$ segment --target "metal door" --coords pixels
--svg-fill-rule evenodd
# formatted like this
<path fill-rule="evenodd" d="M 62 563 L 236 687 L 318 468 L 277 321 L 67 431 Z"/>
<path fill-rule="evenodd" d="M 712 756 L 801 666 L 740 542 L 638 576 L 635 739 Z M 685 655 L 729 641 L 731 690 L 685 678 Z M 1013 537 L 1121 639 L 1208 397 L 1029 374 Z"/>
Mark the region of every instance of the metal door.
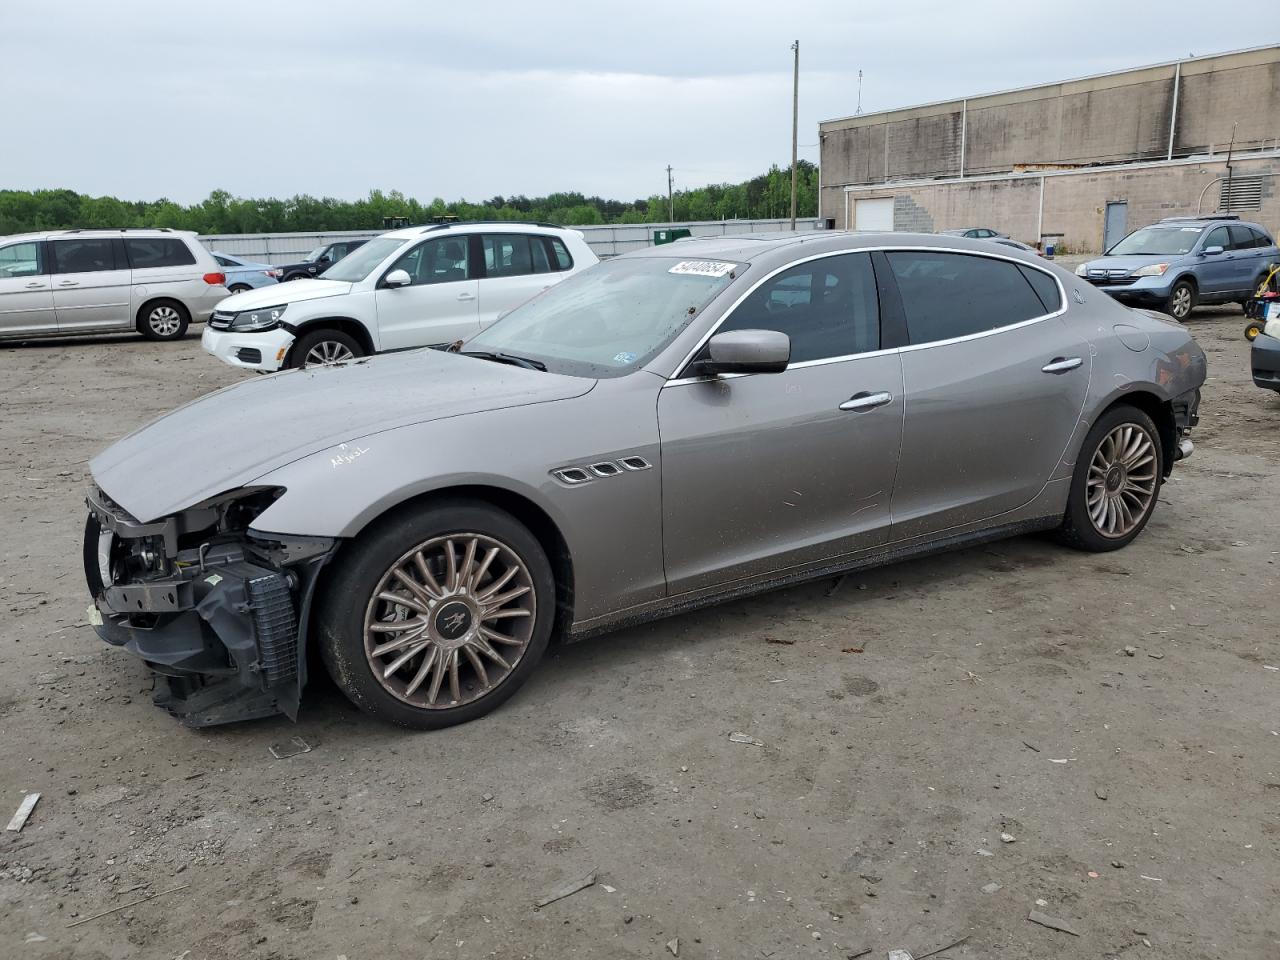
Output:
<path fill-rule="evenodd" d="M 57 329 L 48 265 L 44 262 L 43 245 L 40 241 L 26 241 L 0 246 L 0 337 L 18 336 L 51 332 Z"/>
<path fill-rule="evenodd" d="M 861 199 L 855 200 L 853 229 L 861 231 L 878 231 L 891 232 L 894 228 L 894 197 L 884 198 Z"/>
<path fill-rule="evenodd" d="M 749 581 L 804 564 L 876 546 L 886 541 L 891 518 L 889 510 L 903 421 L 901 366 L 897 350 L 793 367 L 781 373 L 674 382 L 661 391 L 658 403 L 662 456 L 664 554 L 670 594 L 678 594 L 736 581 Z"/>
<path fill-rule="evenodd" d="M 1104 238 L 1103 247 L 1104 251 L 1109 250 L 1127 234 L 1127 201 L 1116 201 L 1106 203 L 1104 225 Z"/>
<path fill-rule="evenodd" d="M 122 244 L 112 238 L 94 237 L 71 237 L 48 241 L 52 262 L 52 287 L 59 331 L 66 332 L 130 329 L 134 326 L 130 303 L 131 285 L 131 271 L 124 259 Z"/>

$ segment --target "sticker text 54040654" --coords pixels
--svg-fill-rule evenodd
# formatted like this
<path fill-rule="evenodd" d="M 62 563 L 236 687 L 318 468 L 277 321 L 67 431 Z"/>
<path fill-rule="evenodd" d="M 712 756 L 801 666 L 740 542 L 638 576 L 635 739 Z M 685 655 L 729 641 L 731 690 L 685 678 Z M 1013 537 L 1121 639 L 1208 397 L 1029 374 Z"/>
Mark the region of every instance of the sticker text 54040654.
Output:
<path fill-rule="evenodd" d="M 717 278 L 727 275 L 735 268 L 736 263 L 710 260 L 693 260 L 679 262 L 669 269 L 668 273 L 682 275 L 693 275 Z"/>

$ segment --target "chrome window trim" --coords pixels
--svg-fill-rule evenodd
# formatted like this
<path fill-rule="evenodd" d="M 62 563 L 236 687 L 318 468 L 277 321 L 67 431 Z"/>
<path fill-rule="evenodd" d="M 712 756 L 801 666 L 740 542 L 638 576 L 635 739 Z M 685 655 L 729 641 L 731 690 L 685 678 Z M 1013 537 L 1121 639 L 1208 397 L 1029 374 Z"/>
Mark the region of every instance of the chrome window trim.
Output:
<path fill-rule="evenodd" d="M 1020 322 L 948 339 L 835 357 L 804 361 L 788 365 L 787 370 L 796 369 L 891 353 L 901 353 L 955 344 L 989 336 L 1058 317 L 1067 312 L 1067 294 L 1060 277 L 1038 265 L 998 252 L 977 251 L 952 247 L 909 245 L 881 245 L 876 246 L 825 252 L 794 260 L 760 277 L 731 304 L 707 333 L 702 336 L 694 347 L 675 368 L 682 371 L 724 323 L 756 289 L 777 275 L 796 266 L 823 258 L 859 253 L 886 252 L 927 252 L 960 254 L 1002 261 L 1036 270 L 1050 277 L 1058 287 L 1061 305 L 1058 310 Z M 666 386 L 674 386 L 711 380 L 722 380 L 755 375 L 739 373 L 714 376 L 678 377 L 667 380 Z"/>

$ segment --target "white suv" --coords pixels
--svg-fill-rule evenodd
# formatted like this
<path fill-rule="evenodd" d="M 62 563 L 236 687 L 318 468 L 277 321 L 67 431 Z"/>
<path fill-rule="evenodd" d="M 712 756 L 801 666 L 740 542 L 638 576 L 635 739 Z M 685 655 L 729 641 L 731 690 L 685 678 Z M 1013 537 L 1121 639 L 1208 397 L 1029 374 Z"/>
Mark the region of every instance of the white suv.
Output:
<path fill-rule="evenodd" d="M 0 340 L 135 330 L 153 340 L 174 340 L 183 336 L 190 322 L 207 320 L 217 302 L 228 296 L 223 271 L 192 233 L 159 228 L 116 230 L 61 230 L 0 238 Z"/>
<path fill-rule="evenodd" d="M 201 338 L 205 350 L 233 366 L 263 371 L 336 362 L 384 351 L 446 344 L 471 336 L 507 312 L 556 283 L 598 262 L 580 232 L 547 224 L 493 222 L 421 226 L 394 231 L 369 241 L 314 278 L 239 293 L 219 303 Z"/>

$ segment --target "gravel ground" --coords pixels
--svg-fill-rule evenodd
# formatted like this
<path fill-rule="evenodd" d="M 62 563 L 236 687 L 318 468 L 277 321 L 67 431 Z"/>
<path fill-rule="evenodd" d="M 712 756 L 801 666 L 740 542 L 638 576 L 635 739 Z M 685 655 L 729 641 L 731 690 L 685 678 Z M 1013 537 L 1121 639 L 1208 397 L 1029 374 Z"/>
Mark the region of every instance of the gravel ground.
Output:
<path fill-rule="evenodd" d="M 1041 538 L 1020 539 L 775 593 L 554 650 L 526 688 L 492 717 L 442 734 L 410 734 L 360 716 L 325 680 L 311 686 L 298 725 L 280 719 L 191 732 L 150 704 L 151 681 L 136 660 L 99 642 L 87 626 L 79 555 L 87 458 L 112 438 L 240 375 L 202 355 L 195 337 L 164 346 L 124 336 L 0 349 L 4 393 L 0 584 L 0 820 L 31 790 L 43 795 L 24 831 L 0 834 L 0 956 L 25 958 L 648 957 L 881 957 L 895 947 L 920 955 L 968 937 L 948 958 L 1257 957 L 1280 955 L 1280 644 L 1276 637 L 1280 514 L 1264 501 L 1280 474 L 1280 398 L 1251 386 L 1239 311 L 1199 310 L 1189 324 L 1211 358 L 1195 457 L 1177 469 L 1145 534 L 1124 552 L 1100 556 L 1071 552 Z M 567 883 L 595 874 L 595 885 L 539 909 L 534 905 Z M 312 751 L 279 761 L 268 750 L 297 735 Z M 1035 909 L 1066 922 L 1078 937 L 1028 922 Z"/>

